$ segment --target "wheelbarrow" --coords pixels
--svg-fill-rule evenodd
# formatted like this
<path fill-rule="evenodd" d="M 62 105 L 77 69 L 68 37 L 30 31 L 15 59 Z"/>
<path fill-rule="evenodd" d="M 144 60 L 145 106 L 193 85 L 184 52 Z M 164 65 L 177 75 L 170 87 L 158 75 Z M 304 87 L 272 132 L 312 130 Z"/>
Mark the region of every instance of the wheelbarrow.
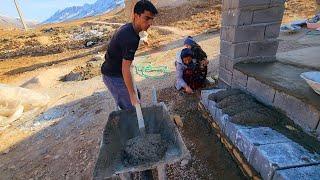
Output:
<path fill-rule="evenodd" d="M 120 177 L 124 177 L 129 174 L 135 172 L 145 172 L 155 168 L 158 168 L 158 177 L 161 179 L 165 179 L 163 173 L 165 174 L 164 168 L 166 165 L 175 163 L 185 159 L 190 159 L 190 155 L 175 124 L 171 119 L 167 108 L 165 104 L 153 102 L 153 106 L 142 108 L 142 112 L 145 124 L 145 130 L 147 134 L 160 134 L 161 138 L 171 142 L 166 151 L 164 156 L 155 162 L 145 162 L 141 164 L 131 165 L 124 162 L 123 152 L 127 141 L 139 135 L 139 130 L 137 116 L 135 110 L 126 110 L 114 111 L 110 114 L 103 133 L 103 138 L 101 142 L 99 155 L 95 165 L 93 176 L 93 179 L 108 179 Z M 153 95 L 153 101 L 156 101 L 156 95 Z M 162 175 L 159 175 L 159 170 L 161 171 Z M 126 179 L 125 177 L 120 179 Z"/>

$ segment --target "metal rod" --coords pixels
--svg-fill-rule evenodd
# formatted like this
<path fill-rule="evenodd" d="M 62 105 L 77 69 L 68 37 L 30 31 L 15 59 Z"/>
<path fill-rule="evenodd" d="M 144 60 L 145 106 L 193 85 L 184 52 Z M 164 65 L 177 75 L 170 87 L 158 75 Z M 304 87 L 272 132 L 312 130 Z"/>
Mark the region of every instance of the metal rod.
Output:
<path fill-rule="evenodd" d="M 20 17 L 20 19 L 23 25 L 25 30 L 27 31 L 28 30 L 27 26 L 24 21 L 23 16 L 23 15 L 19 6 L 16 0 L 14 0 L 15 5 L 17 10 Z"/>
<path fill-rule="evenodd" d="M 152 90 L 152 101 L 153 105 L 156 105 L 157 103 L 157 93 L 155 88 L 153 85 Z"/>

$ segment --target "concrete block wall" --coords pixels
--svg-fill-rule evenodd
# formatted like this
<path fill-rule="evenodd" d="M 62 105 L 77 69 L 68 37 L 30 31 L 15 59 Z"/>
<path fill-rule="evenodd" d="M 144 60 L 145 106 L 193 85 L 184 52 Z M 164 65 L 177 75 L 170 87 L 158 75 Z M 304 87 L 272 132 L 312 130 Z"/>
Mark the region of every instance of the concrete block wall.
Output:
<path fill-rule="evenodd" d="M 233 148 L 234 153 L 235 148 L 241 152 L 244 160 L 248 163 L 261 175 L 262 179 L 271 180 L 282 180 L 303 179 L 318 180 L 320 176 L 320 155 L 309 151 L 300 145 L 275 130 L 268 127 L 253 127 L 235 124 L 232 121 L 232 117 L 225 113 L 218 107 L 216 102 L 209 98 L 210 94 L 214 94 L 220 91 L 224 91 L 224 89 L 214 89 L 210 90 L 205 90 L 201 92 L 201 102 L 210 114 L 214 122 L 214 127 L 217 127 L 227 138 L 231 145 L 226 145 L 227 149 Z M 237 72 L 240 77 L 244 77 L 242 73 Z M 251 176 L 248 174 L 251 179 L 256 179 Z M 255 87 L 257 87 L 261 84 L 258 83 Z"/>
<path fill-rule="evenodd" d="M 275 107 L 281 110 L 292 120 L 297 124 L 304 129 L 305 132 L 309 133 L 316 134 L 320 141 L 320 126 L 318 125 L 320 122 L 320 111 L 311 105 L 308 104 L 297 98 L 287 94 L 252 77 L 247 75 L 236 69 L 233 69 L 233 74 L 231 82 L 231 88 L 241 89 L 250 93 L 260 101 L 267 105 Z"/>
<path fill-rule="evenodd" d="M 284 0 L 223 0 L 220 56 L 219 77 L 219 87 L 225 89 L 232 88 L 236 88 L 244 90 L 248 92 L 267 105 L 273 106 L 281 110 L 291 119 L 308 133 L 316 134 L 320 141 L 320 111 L 314 107 L 304 102 L 299 99 L 287 94 L 253 78 L 235 69 L 234 64 L 241 62 L 267 62 L 274 61 L 278 47 L 278 38 L 282 19 L 284 11 Z"/>
<path fill-rule="evenodd" d="M 222 17 L 220 58 L 219 79 L 220 84 L 231 86 L 233 78 L 238 78 L 233 76 L 233 65 L 240 62 L 258 62 L 275 61 L 275 58 L 278 47 L 278 38 L 280 29 L 280 25 L 283 17 L 284 9 L 284 0 L 223 0 L 222 5 Z"/>

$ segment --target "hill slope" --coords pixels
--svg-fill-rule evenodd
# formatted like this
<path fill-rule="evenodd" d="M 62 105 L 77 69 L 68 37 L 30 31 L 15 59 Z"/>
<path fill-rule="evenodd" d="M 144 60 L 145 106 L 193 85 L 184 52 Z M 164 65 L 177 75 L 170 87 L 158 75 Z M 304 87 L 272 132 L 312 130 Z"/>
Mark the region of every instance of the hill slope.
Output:
<path fill-rule="evenodd" d="M 75 6 L 66 8 L 62 10 L 57 11 L 55 14 L 43 22 L 44 23 L 53 23 L 66 21 L 85 17 L 98 15 L 103 13 L 108 12 L 120 6 L 124 6 L 124 0 L 98 0 L 93 4 L 85 4 L 82 6 Z"/>
<path fill-rule="evenodd" d="M 23 28 L 23 26 L 19 18 L 13 18 L 5 16 L 1 16 L 0 14 L 0 28 Z M 36 24 L 36 22 L 27 21 L 27 23 L 26 21 L 28 27 L 34 27 Z"/>

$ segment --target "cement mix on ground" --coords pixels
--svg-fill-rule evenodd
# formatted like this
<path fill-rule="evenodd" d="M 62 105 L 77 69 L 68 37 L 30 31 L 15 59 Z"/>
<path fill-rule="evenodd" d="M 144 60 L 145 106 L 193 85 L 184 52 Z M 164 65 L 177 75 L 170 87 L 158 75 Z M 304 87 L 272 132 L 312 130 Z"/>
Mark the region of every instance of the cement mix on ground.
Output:
<path fill-rule="evenodd" d="M 263 126 L 274 125 L 278 122 L 276 118 L 274 118 L 272 114 L 267 112 L 263 112 L 267 110 L 267 108 L 255 108 L 253 109 L 249 109 L 247 110 L 234 115 L 235 116 L 231 116 L 231 122 L 238 124 L 244 125 L 255 126 Z"/>
<path fill-rule="evenodd" d="M 269 109 L 258 102 L 251 96 L 244 93 L 239 90 L 235 89 L 236 90 L 228 90 L 223 93 L 216 93 L 214 98 L 221 101 L 217 103 L 217 107 L 220 108 L 232 118 L 232 122 L 239 124 L 246 125 L 274 125 L 281 119 L 277 117 L 277 113 Z M 224 91 L 219 91 L 222 92 Z"/>
<path fill-rule="evenodd" d="M 225 108 L 222 108 L 223 113 L 227 114 L 231 116 L 235 115 L 236 114 L 240 113 L 249 109 L 258 108 L 258 107 L 262 107 L 262 105 L 252 100 L 250 100 L 245 103 L 241 102 L 238 102 L 229 106 Z"/>
<path fill-rule="evenodd" d="M 143 136 L 138 136 L 134 138 L 128 140 L 125 146 L 124 155 L 124 161 L 126 165 L 137 165 L 142 164 L 148 162 L 156 162 L 162 159 L 166 152 L 168 143 L 164 140 L 162 139 L 160 134 L 147 134 Z"/>
<path fill-rule="evenodd" d="M 236 95 L 232 95 L 228 96 L 220 101 L 217 105 L 217 107 L 222 109 L 231 106 L 240 102 L 243 102 L 240 104 L 245 104 L 249 102 L 252 102 L 253 100 L 254 99 L 250 96 L 246 94 L 234 94 Z"/>
<path fill-rule="evenodd" d="M 257 101 L 252 97 L 248 99 L 244 98 L 243 93 L 238 90 L 228 90 L 222 91 L 208 96 L 221 101 L 216 105 L 223 104 L 222 111 L 230 116 L 232 122 L 237 124 L 251 126 L 264 126 L 269 127 L 276 130 L 301 145 L 305 148 L 312 152 L 320 153 L 320 143 L 313 137 L 303 132 L 301 128 L 294 124 L 293 121 L 288 118 L 283 114 L 275 109 L 266 106 Z M 230 98 L 233 104 L 227 103 Z M 236 102 L 235 99 L 239 99 Z M 242 100 L 240 99 L 242 95 Z"/>
<path fill-rule="evenodd" d="M 219 102 L 225 98 L 232 95 L 244 93 L 241 90 L 237 89 L 230 89 L 232 90 L 224 91 L 220 91 L 214 94 L 209 95 L 208 98 L 210 100 L 217 102 Z"/>

